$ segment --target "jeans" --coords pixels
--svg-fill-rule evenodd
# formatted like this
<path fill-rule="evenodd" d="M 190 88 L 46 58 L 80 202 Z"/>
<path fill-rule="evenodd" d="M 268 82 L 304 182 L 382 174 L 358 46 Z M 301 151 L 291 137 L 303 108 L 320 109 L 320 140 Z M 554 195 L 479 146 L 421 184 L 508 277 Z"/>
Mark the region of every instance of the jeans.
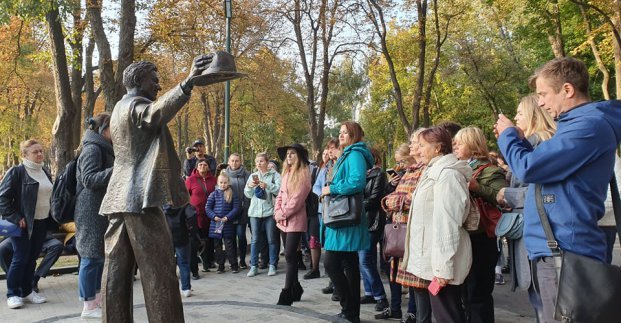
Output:
<path fill-rule="evenodd" d="M 269 252 L 269 264 L 276 266 L 277 264 L 279 249 L 279 238 L 276 232 L 274 218 L 271 216 L 259 218 L 257 217 L 250 217 L 249 219 L 252 227 L 251 250 L 251 257 L 250 262 L 251 266 L 258 266 L 258 254 L 265 242 L 261 238 L 262 234 L 265 233 L 267 237 L 267 241 Z"/>
<path fill-rule="evenodd" d="M 191 247 L 189 242 L 186 245 L 175 247 L 175 252 L 177 265 L 179 269 L 181 285 L 181 290 L 191 290 L 190 277 L 190 260 L 192 255 L 191 252 Z"/>
<path fill-rule="evenodd" d="M 544 320 L 549 323 L 558 322 L 558 321 L 554 319 L 556 296 L 558 286 L 558 282 L 555 265 L 553 257 L 541 257 L 531 262 L 531 267 L 536 291 L 540 296 L 542 304 L 542 309 Z"/>
<path fill-rule="evenodd" d="M 10 237 L 14 252 L 13 258 L 6 277 L 7 285 L 7 298 L 12 296 L 27 297 L 32 291 L 32 283 L 35 271 L 36 261 L 41 251 L 44 242 L 46 238 L 47 219 L 43 220 L 34 220 L 32 233 L 30 239 L 25 229 L 21 237 Z"/>
<path fill-rule="evenodd" d="M 79 295 L 79 299 L 82 301 L 91 301 L 95 299 L 97 293 L 101 291 L 101 286 L 104 263 L 105 258 L 94 258 L 82 257 L 81 259 L 78 279 Z"/>
<path fill-rule="evenodd" d="M 390 307 L 392 312 L 401 312 L 402 296 L 402 290 L 403 286 L 389 279 L 389 285 L 391 293 Z M 415 297 L 415 288 L 409 287 L 409 295 L 408 306 L 407 313 L 417 314 L 417 303 Z M 392 275 L 396 277 L 399 260 L 399 258 L 392 258 L 394 272 Z M 391 277 L 391 264 L 389 262 L 388 264 L 386 273 L 388 277 Z"/>
<path fill-rule="evenodd" d="M 365 295 L 372 295 L 376 301 L 377 300 L 386 299 L 386 293 L 377 268 L 377 246 L 382 236 L 382 231 L 374 231 L 372 232 L 368 232 L 370 240 L 370 249 L 358 251 L 361 276 L 362 276 Z"/>
<path fill-rule="evenodd" d="M 342 313 L 346 316 L 348 320 L 355 320 L 359 319 L 360 313 L 360 275 L 358 255 L 356 251 L 349 252 L 341 251 L 332 251 L 326 250 L 324 260 L 325 269 L 333 283 L 335 291 L 340 297 L 340 304 L 342 308 Z"/>
<path fill-rule="evenodd" d="M 247 225 L 248 224 L 245 223 L 241 224 L 236 224 L 236 231 L 237 241 L 239 261 L 241 263 L 245 263 L 245 259 L 247 251 L 247 246 L 246 229 Z"/>

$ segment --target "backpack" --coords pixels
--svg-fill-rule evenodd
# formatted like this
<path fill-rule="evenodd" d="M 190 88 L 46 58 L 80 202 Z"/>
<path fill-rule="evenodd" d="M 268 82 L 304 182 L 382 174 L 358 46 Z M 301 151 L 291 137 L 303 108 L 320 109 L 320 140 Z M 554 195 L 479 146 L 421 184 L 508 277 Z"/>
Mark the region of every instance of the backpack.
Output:
<path fill-rule="evenodd" d="M 76 157 L 67 164 L 62 172 L 57 177 L 53 185 L 50 203 L 50 213 L 52 217 L 57 223 L 62 224 L 74 221 L 74 214 L 77 191 L 77 161 L 78 157 Z"/>

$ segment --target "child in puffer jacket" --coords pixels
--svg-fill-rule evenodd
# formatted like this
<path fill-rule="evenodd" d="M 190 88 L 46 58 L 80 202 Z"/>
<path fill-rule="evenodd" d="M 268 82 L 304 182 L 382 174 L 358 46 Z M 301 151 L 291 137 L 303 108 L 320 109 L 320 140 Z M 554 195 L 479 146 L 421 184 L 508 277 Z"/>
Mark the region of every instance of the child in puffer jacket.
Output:
<path fill-rule="evenodd" d="M 218 265 L 217 274 L 224 273 L 224 268 L 225 256 L 227 257 L 233 273 L 239 273 L 239 268 L 237 258 L 237 248 L 235 226 L 233 223 L 240 213 L 240 203 L 238 198 L 230 187 L 229 178 L 223 171 L 217 178 L 217 189 L 209 195 L 206 205 L 206 214 L 212 220 L 209 229 L 209 237 L 214 239 L 216 254 L 216 258 Z M 223 251 L 223 242 L 227 252 Z"/>

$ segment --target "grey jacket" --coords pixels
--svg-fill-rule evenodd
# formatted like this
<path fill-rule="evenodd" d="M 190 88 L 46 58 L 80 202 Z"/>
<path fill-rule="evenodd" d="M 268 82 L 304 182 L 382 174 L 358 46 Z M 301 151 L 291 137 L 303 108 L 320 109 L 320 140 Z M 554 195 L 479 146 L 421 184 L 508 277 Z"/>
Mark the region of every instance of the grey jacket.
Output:
<path fill-rule="evenodd" d="M 181 177 L 181 164 L 175 150 L 173 139 L 167 125 L 185 104 L 189 100 L 189 96 L 184 94 L 179 85 L 164 94 L 156 101 L 152 101 L 144 97 L 127 94 L 117 103 L 111 117 L 111 131 L 115 157 L 114 169 L 100 210 L 101 214 L 108 215 L 119 213 L 143 213 L 143 209 L 170 204 L 174 207 L 179 207 L 188 202 L 189 196 Z"/>
<path fill-rule="evenodd" d="M 104 235 L 108 225 L 108 218 L 99 215 L 99 210 L 107 188 L 112 172 L 112 167 L 114 163 L 114 155 L 112 145 L 105 140 L 103 136 L 91 130 L 86 130 L 82 142 L 83 147 L 77 163 L 77 191 L 74 219 L 76 227 L 76 247 L 81 257 L 94 258 L 104 258 Z"/>

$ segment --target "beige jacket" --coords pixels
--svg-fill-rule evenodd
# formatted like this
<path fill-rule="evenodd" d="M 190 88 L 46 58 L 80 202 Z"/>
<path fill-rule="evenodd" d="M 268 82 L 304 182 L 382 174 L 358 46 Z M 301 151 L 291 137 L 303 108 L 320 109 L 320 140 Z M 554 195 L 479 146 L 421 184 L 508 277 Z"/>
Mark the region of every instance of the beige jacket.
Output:
<path fill-rule="evenodd" d="M 406 271 L 426 280 L 431 280 L 435 277 L 448 279 L 450 285 L 461 285 L 468 274 L 472 263 L 472 253 L 469 235 L 462 226 L 465 221 L 470 205 L 468 187 L 468 182 L 473 172 L 465 161 L 459 161 L 452 153 L 434 158 L 430 163 L 420 179 L 416 189 L 413 193 L 412 202 L 408 219 L 403 266 Z"/>

